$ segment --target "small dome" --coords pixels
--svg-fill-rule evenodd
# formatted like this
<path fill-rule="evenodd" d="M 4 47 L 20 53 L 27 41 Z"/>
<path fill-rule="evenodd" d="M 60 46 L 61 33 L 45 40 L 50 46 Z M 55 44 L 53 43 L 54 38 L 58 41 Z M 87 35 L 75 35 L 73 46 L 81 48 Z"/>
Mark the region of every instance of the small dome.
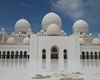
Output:
<path fill-rule="evenodd" d="M 100 33 L 97 34 L 100 35 Z"/>
<path fill-rule="evenodd" d="M 65 33 L 62 29 L 61 32 L 61 34 L 64 34 Z"/>
<path fill-rule="evenodd" d="M 77 28 L 76 30 L 75 28 L 74 32 L 78 32 Z"/>
<path fill-rule="evenodd" d="M 60 30 L 62 29 L 62 23 L 61 19 L 56 13 L 51 12 L 47 14 L 46 14 L 42 20 L 42 29 L 45 31 L 48 27 L 48 26 L 54 22 L 59 26 Z"/>
<path fill-rule="evenodd" d="M 37 35 L 39 36 L 40 34 L 38 31 Z"/>
<path fill-rule="evenodd" d="M 92 33 L 89 33 L 89 36 L 92 36 Z"/>
<path fill-rule="evenodd" d="M 64 33 L 65 36 L 68 34 Z"/>
<path fill-rule="evenodd" d="M 92 33 L 89 33 L 89 37 L 92 37 Z"/>
<path fill-rule="evenodd" d="M 85 31 L 83 34 L 82 32 L 82 35 L 86 35 Z"/>
<path fill-rule="evenodd" d="M 18 32 L 18 35 L 22 35 L 22 32 Z"/>
<path fill-rule="evenodd" d="M 1 31 L 5 32 L 5 29 L 3 28 L 2 27 Z"/>
<path fill-rule="evenodd" d="M 75 22 L 73 26 L 73 32 L 77 31 L 75 30 L 76 28 L 78 32 L 84 33 L 83 32 L 89 33 L 88 32 L 88 25 L 86 21 L 82 20 L 79 20 Z"/>
<path fill-rule="evenodd" d="M 42 34 L 44 34 L 44 31 L 42 30 L 39 32 Z"/>
<path fill-rule="evenodd" d="M 15 25 L 15 31 L 16 33 L 21 32 L 26 33 L 30 27 L 30 23 L 25 19 L 21 19 L 17 21 Z"/>
<path fill-rule="evenodd" d="M 15 43 L 15 39 L 13 37 L 9 37 L 7 41 L 8 44 L 14 44 Z"/>
<path fill-rule="evenodd" d="M 79 38 L 81 39 L 79 40 L 81 45 L 85 44 L 85 40 L 83 38 Z"/>
<path fill-rule="evenodd" d="M 28 35 L 32 34 L 32 32 L 31 28 L 29 28 L 27 34 Z"/>
<path fill-rule="evenodd" d="M 39 32 L 36 34 L 41 34 Z"/>
<path fill-rule="evenodd" d="M 25 37 L 26 35 L 27 34 L 23 34 L 21 35 Z"/>
<path fill-rule="evenodd" d="M 94 38 L 92 41 L 92 44 L 96 45 L 100 44 L 100 40 L 98 38 Z"/>
<path fill-rule="evenodd" d="M 49 36 L 56 36 L 60 35 L 60 29 L 58 25 L 54 23 L 53 23 L 49 25 L 46 31 L 46 34 Z"/>
<path fill-rule="evenodd" d="M 100 37 L 100 33 L 99 32 L 98 37 Z"/>
<path fill-rule="evenodd" d="M 12 32 L 12 36 L 13 35 L 16 33 Z"/>
<path fill-rule="evenodd" d="M 25 39 L 24 37 L 23 44 L 25 45 L 29 45 L 30 44 L 30 40 L 27 36 Z"/>
<path fill-rule="evenodd" d="M 12 32 L 11 36 L 14 36 L 15 34 L 16 33 Z"/>
<path fill-rule="evenodd" d="M 31 27 L 30 29 L 29 27 L 28 32 L 32 32 Z"/>

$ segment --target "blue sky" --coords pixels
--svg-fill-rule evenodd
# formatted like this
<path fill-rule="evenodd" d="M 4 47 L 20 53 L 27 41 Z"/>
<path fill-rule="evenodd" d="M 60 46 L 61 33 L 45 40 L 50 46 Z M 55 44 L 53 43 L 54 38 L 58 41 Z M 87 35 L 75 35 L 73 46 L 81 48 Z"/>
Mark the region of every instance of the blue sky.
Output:
<path fill-rule="evenodd" d="M 100 0 L 50 0 L 52 1 L 48 0 L 0 0 L 0 28 L 4 27 L 8 34 L 12 34 L 10 33 L 14 32 L 15 23 L 24 16 L 24 18 L 28 20 L 30 22 L 33 33 L 35 33 L 39 32 L 42 28 L 41 23 L 42 19 L 46 14 L 50 12 L 51 8 L 52 8 L 55 13 L 56 13 L 61 17 L 63 24 L 62 26 L 65 32 L 69 35 L 72 33 L 72 27 L 75 21 L 81 18 L 82 19 L 84 19 L 89 25 L 89 32 L 93 33 L 94 35 L 100 32 Z"/>

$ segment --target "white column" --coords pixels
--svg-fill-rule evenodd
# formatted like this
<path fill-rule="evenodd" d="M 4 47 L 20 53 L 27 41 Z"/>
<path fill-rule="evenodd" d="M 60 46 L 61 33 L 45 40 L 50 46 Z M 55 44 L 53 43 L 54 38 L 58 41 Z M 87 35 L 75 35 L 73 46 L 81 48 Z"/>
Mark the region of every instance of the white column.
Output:
<path fill-rule="evenodd" d="M 2 40 L 4 43 L 4 36 L 5 36 L 3 32 L 2 34 Z"/>
<path fill-rule="evenodd" d="M 62 48 L 59 48 L 59 54 L 58 52 L 59 56 L 59 59 L 63 59 L 63 52 Z"/>
<path fill-rule="evenodd" d="M 38 59 L 42 59 L 42 51 L 39 47 L 38 45 L 38 52 L 37 56 L 38 54 Z"/>
<path fill-rule="evenodd" d="M 37 42 L 38 44 L 37 39 L 37 35 L 33 35 L 32 33 L 30 40 L 30 58 L 33 59 L 37 59 Z"/>
<path fill-rule="evenodd" d="M 47 49 L 46 52 L 46 59 L 51 59 L 51 53 L 49 49 Z"/>

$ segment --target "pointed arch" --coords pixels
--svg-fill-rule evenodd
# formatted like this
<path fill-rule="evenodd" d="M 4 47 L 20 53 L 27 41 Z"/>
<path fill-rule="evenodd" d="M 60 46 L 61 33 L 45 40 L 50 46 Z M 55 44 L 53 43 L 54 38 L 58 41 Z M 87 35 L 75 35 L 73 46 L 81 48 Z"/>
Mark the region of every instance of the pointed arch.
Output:
<path fill-rule="evenodd" d="M 19 58 L 23 58 L 23 51 L 20 51 L 20 53 Z"/>
<path fill-rule="evenodd" d="M 90 58 L 93 59 L 94 55 L 93 57 L 93 52 L 91 50 L 90 54 Z"/>
<path fill-rule="evenodd" d="M 11 59 L 15 58 L 14 57 L 14 51 L 11 51 Z"/>
<path fill-rule="evenodd" d="M 46 49 L 43 49 L 42 52 L 42 59 L 46 59 Z"/>
<path fill-rule="evenodd" d="M 15 54 L 15 59 L 18 59 L 18 53 L 20 52 L 16 51 Z"/>
<path fill-rule="evenodd" d="M 4 50 L 2 53 L 2 57 L 4 60 L 6 56 L 6 52 Z"/>
<path fill-rule="evenodd" d="M 7 59 L 11 58 L 10 57 L 10 51 L 7 51 Z"/>
<path fill-rule="evenodd" d="M 97 59 L 98 59 L 97 52 L 95 50 L 94 54 L 94 58 Z"/>
<path fill-rule="evenodd" d="M 54 45 L 51 47 L 51 59 L 58 59 L 59 57 L 59 50 L 58 46 Z"/>
<path fill-rule="evenodd" d="M 86 52 L 82 51 L 82 59 L 85 59 L 85 53 Z"/>
<path fill-rule="evenodd" d="M 24 57 L 26 60 L 27 56 L 27 51 L 24 51 Z"/>
<path fill-rule="evenodd" d="M 86 59 L 89 59 L 89 52 L 87 50 L 86 55 Z"/>
<path fill-rule="evenodd" d="M 63 51 L 64 55 L 64 59 L 67 59 L 67 49 L 64 49 Z"/>

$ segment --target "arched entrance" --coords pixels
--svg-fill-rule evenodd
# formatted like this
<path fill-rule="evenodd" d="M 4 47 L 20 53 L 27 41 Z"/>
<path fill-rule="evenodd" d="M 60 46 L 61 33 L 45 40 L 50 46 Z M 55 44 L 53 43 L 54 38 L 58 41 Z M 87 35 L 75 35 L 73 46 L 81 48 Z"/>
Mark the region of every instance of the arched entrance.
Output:
<path fill-rule="evenodd" d="M 20 52 L 16 51 L 15 54 L 15 59 L 18 59 L 18 53 Z"/>
<path fill-rule="evenodd" d="M 51 49 L 51 59 L 58 59 L 58 58 L 59 54 L 58 56 L 59 50 L 57 46 L 52 46 Z"/>
<path fill-rule="evenodd" d="M 46 50 L 44 48 L 42 51 L 42 59 L 46 59 Z"/>
<path fill-rule="evenodd" d="M 90 58 L 93 59 L 94 55 L 93 57 L 93 52 L 91 50 L 90 54 Z"/>
<path fill-rule="evenodd" d="M 24 57 L 26 60 L 27 56 L 27 51 L 24 51 Z"/>
<path fill-rule="evenodd" d="M 95 59 L 98 59 L 97 52 L 94 52 L 94 55 Z"/>
<path fill-rule="evenodd" d="M 20 57 L 20 59 L 23 58 L 23 51 L 20 51 L 19 59 Z"/>
<path fill-rule="evenodd" d="M 85 59 L 85 53 L 86 52 L 82 51 L 82 59 Z"/>
<path fill-rule="evenodd" d="M 11 54 L 11 59 L 14 59 L 14 51 L 12 51 Z"/>
<path fill-rule="evenodd" d="M 7 57 L 5 58 L 9 59 L 10 57 L 10 51 L 7 51 Z"/>
<path fill-rule="evenodd" d="M 89 59 L 89 52 L 87 50 L 86 55 L 86 59 Z"/>
<path fill-rule="evenodd" d="M 4 50 L 2 53 L 2 59 L 5 59 L 6 53 Z"/>
<path fill-rule="evenodd" d="M 64 59 L 67 59 L 67 50 L 65 48 L 63 51 L 64 55 Z"/>

